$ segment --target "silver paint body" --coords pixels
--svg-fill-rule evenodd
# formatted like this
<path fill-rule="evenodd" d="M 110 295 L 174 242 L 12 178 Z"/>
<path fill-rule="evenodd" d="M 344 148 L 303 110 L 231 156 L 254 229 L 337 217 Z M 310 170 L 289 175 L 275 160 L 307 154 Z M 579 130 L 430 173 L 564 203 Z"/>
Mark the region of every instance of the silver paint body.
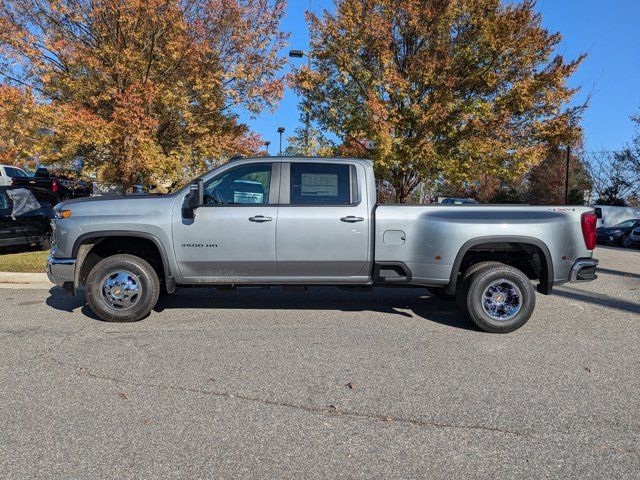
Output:
<path fill-rule="evenodd" d="M 147 236 L 161 246 L 170 275 L 180 284 L 371 284 L 374 263 L 403 263 L 411 270 L 413 285 L 445 285 L 449 283 L 456 256 L 469 241 L 499 236 L 504 238 L 527 237 L 544 244 L 549 251 L 554 270 L 554 284 L 568 281 L 572 265 L 578 258 L 592 258 L 592 251 L 586 249 L 579 220 L 582 213 L 592 211 L 590 207 L 441 205 L 406 206 L 402 205 L 376 205 L 375 182 L 372 163 L 368 160 L 280 157 L 263 157 L 229 162 L 203 176 L 205 182 L 230 169 L 250 163 L 274 163 L 269 204 L 213 206 L 203 206 L 197 209 L 194 220 L 182 218 L 182 207 L 188 188 L 171 195 L 152 197 L 108 197 L 73 200 L 61 203 L 57 208 L 72 210 L 72 217 L 55 221 L 53 258 L 72 260 L 77 239 L 109 232 L 132 232 Z M 293 162 L 339 163 L 352 165 L 357 193 L 351 205 L 331 206 L 289 206 L 289 164 Z M 353 224 L 340 219 L 352 216 L 364 219 Z M 248 220 L 261 215 L 272 220 L 260 222 Z"/>

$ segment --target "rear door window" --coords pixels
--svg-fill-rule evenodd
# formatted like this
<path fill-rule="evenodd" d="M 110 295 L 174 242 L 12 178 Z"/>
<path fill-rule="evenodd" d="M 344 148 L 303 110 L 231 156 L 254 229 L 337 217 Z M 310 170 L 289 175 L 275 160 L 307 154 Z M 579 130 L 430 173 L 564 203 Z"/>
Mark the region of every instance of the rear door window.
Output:
<path fill-rule="evenodd" d="M 296 163 L 290 163 L 290 205 L 349 205 L 353 203 L 352 194 L 352 174 L 350 165 L 340 164 Z"/>

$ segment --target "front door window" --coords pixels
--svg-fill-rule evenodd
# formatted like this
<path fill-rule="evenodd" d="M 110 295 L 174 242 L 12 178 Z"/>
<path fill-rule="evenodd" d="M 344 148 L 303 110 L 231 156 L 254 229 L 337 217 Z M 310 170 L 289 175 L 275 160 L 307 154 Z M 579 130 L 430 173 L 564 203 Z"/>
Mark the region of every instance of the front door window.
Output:
<path fill-rule="evenodd" d="M 223 173 L 205 184 L 204 193 L 204 201 L 205 205 L 234 205 L 243 204 L 252 205 L 269 203 L 269 194 L 271 179 L 272 164 L 264 163 L 247 165 L 236 168 Z"/>

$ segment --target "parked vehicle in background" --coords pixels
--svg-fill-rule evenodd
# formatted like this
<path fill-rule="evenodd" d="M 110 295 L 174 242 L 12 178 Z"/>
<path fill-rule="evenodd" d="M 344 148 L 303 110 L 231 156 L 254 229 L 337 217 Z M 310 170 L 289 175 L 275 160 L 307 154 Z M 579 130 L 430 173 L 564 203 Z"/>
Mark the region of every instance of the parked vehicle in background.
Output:
<path fill-rule="evenodd" d="M 598 218 L 598 222 L 597 227 L 609 227 L 614 226 L 626 220 L 635 219 L 640 218 L 640 207 L 627 207 L 603 205 L 594 205 L 595 211 Z"/>
<path fill-rule="evenodd" d="M 59 201 L 90 196 L 92 189 L 92 185 L 79 179 L 74 179 L 72 175 L 50 173 L 48 169 L 42 167 L 37 169 L 33 177 L 23 178 L 15 178 L 13 184 L 15 185 L 41 188 L 54 193 Z"/>
<path fill-rule="evenodd" d="M 504 334 L 523 326 L 531 316 L 535 305 L 534 280 L 540 293 L 549 295 L 556 284 L 594 280 L 597 261 L 592 256 L 595 245 L 595 215 L 590 207 L 447 205 L 377 205 L 373 162 L 357 159 L 262 157 L 234 160 L 206 174 L 175 194 L 160 196 L 104 197 L 64 201 L 55 208 L 54 243 L 46 269 L 52 282 L 73 292 L 84 286 L 90 308 L 105 321 L 135 321 L 147 316 L 155 305 L 162 288 L 170 294 L 179 286 L 331 285 L 359 289 L 375 286 L 424 286 L 438 296 L 456 300 L 463 311 L 482 330 Z"/>
<path fill-rule="evenodd" d="M 53 208 L 57 202 L 56 196 L 46 190 L 34 188 L 30 189 L 14 186 L 9 187 L 0 187 L 0 247 L 8 247 L 37 244 L 45 250 L 50 249 L 51 229 L 51 220 L 55 217 Z"/>
<path fill-rule="evenodd" d="M 28 178 L 28 174 L 23 170 L 19 168 L 14 166 L 4 165 L 0 165 L 0 186 L 11 186 L 13 183 L 13 179 L 19 177 Z"/>
<path fill-rule="evenodd" d="M 630 240 L 629 238 L 632 231 L 636 228 L 640 227 L 640 218 L 636 219 L 632 219 L 621 222 L 616 225 L 608 227 L 600 227 L 596 229 L 596 236 L 598 243 L 621 245 L 626 247 L 630 246 Z"/>
<path fill-rule="evenodd" d="M 442 200 L 441 204 L 444 205 L 470 205 L 477 204 L 477 201 L 475 199 L 467 198 L 446 198 Z"/>
<path fill-rule="evenodd" d="M 131 195 L 142 195 L 147 193 L 144 189 L 142 185 L 136 185 L 133 192 L 125 193 L 121 185 L 93 182 L 91 185 L 92 191 L 91 196 L 108 196 Z"/>
<path fill-rule="evenodd" d="M 640 248 L 640 227 L 633 229 L 629 236 L 628 241 L 628 246 L 632 248 Z"/>

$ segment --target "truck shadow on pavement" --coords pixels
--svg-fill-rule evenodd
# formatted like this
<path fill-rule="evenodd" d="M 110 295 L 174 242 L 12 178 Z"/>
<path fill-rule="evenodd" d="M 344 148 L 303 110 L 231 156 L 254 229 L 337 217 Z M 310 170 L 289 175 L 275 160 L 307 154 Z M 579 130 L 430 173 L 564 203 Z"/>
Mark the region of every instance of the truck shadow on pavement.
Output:
<path fill-rule="evenodd" d="M 305 291 L 297 292 L 283 291 L 279 286 L 268 289 L 254 288 L 241 288 L 231 291 L 224 291 L 207 288 L 194 288 L 180 289 L 174 294 L 161 297 L 154 310 L 157 314 L 166 310 L 189 309 L 232 310 L 282 310 L 359 312 L 368 311 L 388 314 L 405 318 L 415 318 L 465 330 L 479 331 L 457 308 L 454 302 L 444 301 L 430 295 L 426 289 L 416 288 L 376 288 L 369 292 L 343 291 L 334 287 L 312 287 Z M 73 312 L 79 309 L 85 316 L 95 320 L 101 321 L 86 304 L 84 292 L 80 291 L 76 296 L 70 296 L 59 288 L 52 288 L 45 304 L 55 309 L 67 312 Z"/>

